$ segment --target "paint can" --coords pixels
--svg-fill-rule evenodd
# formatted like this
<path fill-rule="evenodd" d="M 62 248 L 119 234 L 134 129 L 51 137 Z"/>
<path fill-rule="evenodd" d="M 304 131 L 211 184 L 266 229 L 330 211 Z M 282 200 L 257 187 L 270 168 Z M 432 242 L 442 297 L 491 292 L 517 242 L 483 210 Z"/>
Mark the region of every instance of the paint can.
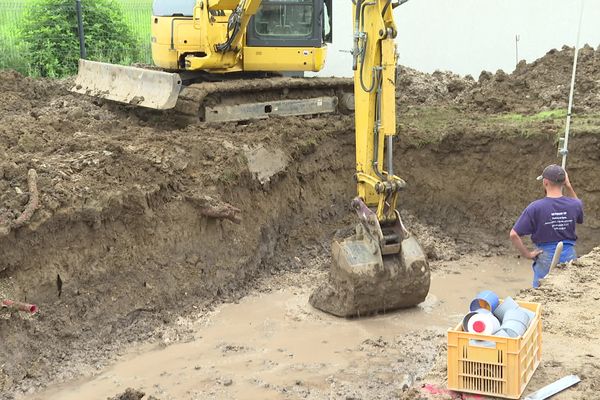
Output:
<path fill-rule="evenodd" d="M 487 335 L 491 335 L 500 329 L 500 323 L 497 318 L 490 313 L 477 313 L 468 320 L 468 333 L 477 333 Z"/>
<path fill-rule="evenodd" d="M 470 311 L 474 311 L 478 309 L 483 308 L 488 310 L 492 312 L 497 308 L 499 303 L 499 299 L 497 295 L 493 292 L 489 290 L 486 290 L 479 293 L 472 301 L 470 305 Z"/>
<path fill-rule="evenodd" d="M 463 319 L 463 330 L 466 332 L 468 332 L 468 321 L 475 315 L 479 313 L 485 313 L 490 314 L 490 311 L 482 308 L 471 312 L 466 315 Z"/>

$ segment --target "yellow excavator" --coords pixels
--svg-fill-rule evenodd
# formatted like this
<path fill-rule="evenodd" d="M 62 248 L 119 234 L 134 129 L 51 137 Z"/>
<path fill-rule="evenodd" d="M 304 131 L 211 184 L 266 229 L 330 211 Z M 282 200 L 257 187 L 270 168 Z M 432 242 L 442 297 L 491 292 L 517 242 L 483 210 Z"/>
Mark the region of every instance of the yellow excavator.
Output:
<path fill-rule="evenodd" d="M 271 115 L 305 115 L 335 112 L 341 107 L 355 111 L 356 145 L 356 178 L 358 195 L 351 203 L 359 219 L 354 236 L 332 243 L 332 261 L 329 278 L 311 294 L 309 301 L 314 307 L 337 316 L 347 317 L 362 316 L 414 306 L 423 301 L 429 292 L 430 272 L 426 257 L 417 240 L 406 228 L 397 209 L 401 202 L 400 193 L 407 183 L 394 173 L 393 154 L 393 139 L 396 134 L 396 106 L 395 91 L 397 56 L 395 41 L 397 31 L 392 10 L 408 0 L 352 0 L 354 17 L 353 80 L 343 79 L 296 78 L 283 75 L 303 71 L 319 71 L 325 63 L 326 43 L 331 40 L 332 0 L 156 0 L 153 5 L 152 32 L 152 55 L 157 68 L 135 68 L 81 60 L 73 91 L 120 102 L 158 109 L 174 109 L 206 121 L 233 121 L 267 118 Z M 354 95 L 349 94 L 353 83 Z"/>
<path fill-rule="evenodd" d="M 321 71 L 324 66 L 327 46 L 332 37 L 332 0 L 154 0 L 151 24 L 151 45 L 154 68 L 138 68 L 81 60 L 73 91 L 118 102 L 162 110 L 175 108 L 178 113 L 192 116 L 207 122 L 223 122 L 266 118 L 271 115 L 307 115 L 352 110 L 352 81 L 348 79 L 301 79 L 305 71 Z"/>

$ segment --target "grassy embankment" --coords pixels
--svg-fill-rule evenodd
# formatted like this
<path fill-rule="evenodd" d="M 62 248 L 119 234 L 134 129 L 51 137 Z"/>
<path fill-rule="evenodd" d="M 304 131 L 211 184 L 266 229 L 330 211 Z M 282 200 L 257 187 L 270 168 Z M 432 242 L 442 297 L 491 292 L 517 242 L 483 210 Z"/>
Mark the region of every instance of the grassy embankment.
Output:
<path fill-rule="evenodd" d="M 484 131 L 494 133 L 500 137 L 519 136 L 530 137 L 538 135 L 553 135 L 557 138 L 564 135 L 567 113 L 565 109 L 549 110 L 530 115 L 511 113 L 491 114 L 453 107 L 434 107 L 416 106 L 400 112 L 398 116 L 398 130 L 403 140 L 416 146 L 439 142 L 449 135 L 460 135 Z M 571 134 L 600 134 L 600 113 L 581 113 L 572 115 Z"/>

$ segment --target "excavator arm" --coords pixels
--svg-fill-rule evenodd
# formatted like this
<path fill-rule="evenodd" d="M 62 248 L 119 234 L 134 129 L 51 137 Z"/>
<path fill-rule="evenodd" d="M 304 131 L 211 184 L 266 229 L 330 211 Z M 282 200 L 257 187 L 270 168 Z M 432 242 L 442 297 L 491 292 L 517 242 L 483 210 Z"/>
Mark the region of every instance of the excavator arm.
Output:
<path fill-rule="evenodd" d="M 414 306 L 423 301 L 428 294 L 430 283 L 430 271 L 424 252 L 415 237 L 404 227 L 397 209 L 400 191 L 406 186 L 406 182 L 394 174 L 393 155 L 393 139 L 396 134 L 396 111 L 395 86 L 397 55 L 395 41 L 397 30 L 393 17 L 393 9 L 404 1 L 394 3 L 390 0 L 353 0 L 354 30 L 353 66 L 354 74 L 356 154 L 356 176 L 358 196 L 351 202 L 359 218 L 354 235 L 341 241 L 334 241 L 332 245 L 332 263 L 328 281 L 317 288 L 310 297 L 310 303 L 315 307 L 337 316 L 350 317 L 366 315 Z"/>
<path fill-rule="evenodd" d="M 397 55 L 394 40 L 398 33 L 393 18 L 391 0 L 356 0 L 354 7 L 354 38 L 353 61 L 355 88 L 356 132 L 356 162 L 358 189 L 358 195 L 369 206 L 376 206 L 378 220 L 383 223 L 392 222 L 396 219 L 395 211 L 397 203 L 398 193 L 405 186 L 405 182 L 393 173 L 393 149 L 392 142 L 396 132 L 395 87 Z"/>
<path fill-rule="evenodd" d="M 242 46 L 243 34 L 245 32 L 251 17 L 256 14 L 263 0 L 245 0 L 239 1 L 215 0 L 210 8 L 215 11 L 219 10 L 223 11 L 232 9 L 232 13 L 229 15 L 227 31 L 227 40 L 222 43 L 215 45 L 215 49 L 219 52 L 224 53 L 230 51 L 240 51 Z"/>

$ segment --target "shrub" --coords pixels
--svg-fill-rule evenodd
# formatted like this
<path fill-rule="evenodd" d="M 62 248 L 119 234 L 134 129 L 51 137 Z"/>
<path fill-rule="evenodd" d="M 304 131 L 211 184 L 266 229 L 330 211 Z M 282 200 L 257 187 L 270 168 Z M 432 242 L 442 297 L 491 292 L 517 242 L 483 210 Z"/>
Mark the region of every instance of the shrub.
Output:
<path fill-rule="evenodd" d="M 17 43 L 6 43 L 0 40 L 0 69 L 12 69 L 25 74 L 28 72 L 27 67 L 27 63 L 23 56 L 23 53 L 19 50 L 22 50 L 22 46 Z M 2 39 L 1 32 L 0 31 L 0 38 Z"/>
<path fill-rule="evenodd" d="M 80 53 L 79 48 L 78 30 L 75 0 L 30 0 L 25 11 L 20 32 L 28 53 L 29 67 L 32 74 L 47 77 L 63 77 L 76 73 Z M 83 17 L 87 54 L 87 58 L 92 60 L 126 64 L 138 59 L 140 52 L 139 44 L 124 20 L 122 11 L 118 2 L 114 0 L 83 0 Z"/>

